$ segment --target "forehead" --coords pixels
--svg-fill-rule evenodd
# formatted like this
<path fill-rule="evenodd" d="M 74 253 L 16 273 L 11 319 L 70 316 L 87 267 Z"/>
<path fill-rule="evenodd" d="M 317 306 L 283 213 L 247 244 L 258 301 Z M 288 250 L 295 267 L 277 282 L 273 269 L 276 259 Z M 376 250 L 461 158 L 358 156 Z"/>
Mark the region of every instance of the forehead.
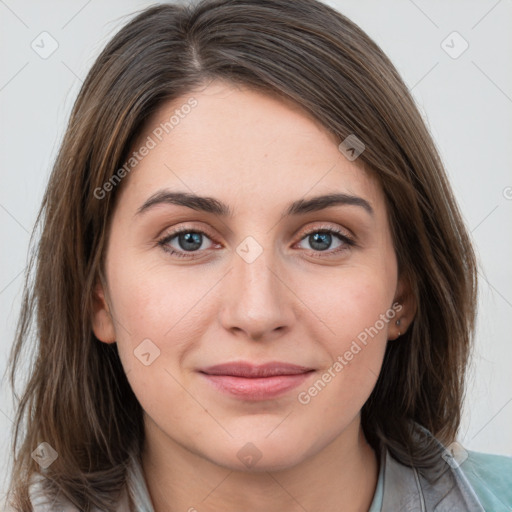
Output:
<path fill-rule="evenodd" d="M 342 192 L 363 195 L 377 207 L 382 203 L 382 194 L 375 178 L 365 170 L 360 162 L 347 160 L 338 148 L 340 140 L 311 115 L 291 100 L 222 81 L 213 81 L 209 85 L 193 91 L 161 106 L 146 123 L 133 149 L 137 150 L 151 139 L 153 148 L 140 161 L 126 183 L 131 198 L 142 198 L 163 187 L 188 191 L 218 197 L 231 204 L 238 203 L 242 207 L 248 199 L 257 204 L 273 202 L 288 203 L 291 195 L 295 199 L 326 193 Z"/>

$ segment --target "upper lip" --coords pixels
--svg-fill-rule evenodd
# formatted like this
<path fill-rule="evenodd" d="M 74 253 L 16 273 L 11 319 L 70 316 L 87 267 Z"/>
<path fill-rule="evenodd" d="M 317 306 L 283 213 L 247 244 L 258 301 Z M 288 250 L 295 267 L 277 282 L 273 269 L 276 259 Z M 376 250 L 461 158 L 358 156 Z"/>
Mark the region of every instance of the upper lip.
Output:
<path fill-rule="evenodd" d="M 269 377 L 281 375 L 294 375 L 306 373 L 313 370 L 312 368 L 297 365 L 283 362 L 271 362 L 259 365 L 255 365 L 251 363 L 242 361 L 233 362 L 216 365 L 200 369 L 199 371 L 211 375 L 218 375 L 242 377 L 248 378 Z"/>

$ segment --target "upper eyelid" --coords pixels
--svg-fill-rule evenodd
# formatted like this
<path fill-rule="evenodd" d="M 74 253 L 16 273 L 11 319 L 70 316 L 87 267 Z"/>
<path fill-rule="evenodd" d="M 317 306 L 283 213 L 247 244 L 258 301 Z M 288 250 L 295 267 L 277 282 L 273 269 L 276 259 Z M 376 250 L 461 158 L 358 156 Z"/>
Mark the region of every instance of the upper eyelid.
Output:
<path fill-rule="evenodd" d="M 174 237 L 182 233 L 187 232 L 195 232 L 203 234 L 207 236 L 211 239 L 214 239 L 215 237 L 209 233 L 207 229 L 184 226 L 184 227 L 169 231 L 169 232 L 164 231 L 157 237 L 159 240 L 163 240 Z"/>
<path fill-rule="evenodd" d="M 215 238 L 215 235 L 210 235 L 208 228 L 198 227 L 186 225 L 175 229 L 171 229 L 168 233 L 166 229 L 163 229 L 157 237 L 159 238 L 176 235 L 182 232 L 200 232 L 212 237 Z M 329 226 L 328 221 L 316 221 L 323 223 L 323 225 L 317 226 L 313 226 L 309 228 L 302 228 L 295 233 L 302 233 L 302 235 L 308 234 L 312 231 L 331 230 L 336 230 L 345 231 L 351 234 L 346 236 L 352 236 L 351 231 L 334 223 Z"/>
<path fill-rule="evenodd" d="M 345 231 L 349 232 L 350 233 L 348 229 L 337 226 L 332 226 L 325 225 L 321 226 L 315 226 L 304 230 L 299 232 L 301 233 L 303 237 L 313 232 L 326 231 L 333 231 L 348 237 L 352 237 L 352 235 L 346 234 Z"/>
<path fill-rule="evenodd" d="M 336 237 L 336 235 L 354 242 L 354 237 L 350 231 L 344 228 L 337 226 L 330 225 L 314 226 L 298 231 L 299 235 L 299 239 L 296 243 L 301 241 L 312 233 L 323 231 L 333 232 Z M 178 228 L 175 230 L 158 237 L 159 241 L 162 242 L 175 237 L 182 233 L 191 232 L 196 232 L 207 236 L 213 243 L 217 243 L 215 236 L 210 234 L 207 229 L 192 227 L 194 226 L 183 226 L 182 228 Z M 345 233 L 344 231 L 349 231 L 350 234 Z"/>

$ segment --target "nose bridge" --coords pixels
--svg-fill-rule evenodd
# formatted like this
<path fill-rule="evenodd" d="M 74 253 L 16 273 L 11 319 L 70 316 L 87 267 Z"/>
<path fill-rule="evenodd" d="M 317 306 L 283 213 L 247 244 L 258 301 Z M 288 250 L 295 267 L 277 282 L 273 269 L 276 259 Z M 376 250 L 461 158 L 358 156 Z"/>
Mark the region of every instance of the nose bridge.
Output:
<path fill-rule="evenodd" d="M 239 244 L 233 257 L 232 269 L 227 278 L 221 317 L 221 321 L 225 328 L 231 330 L 242 330 L 250 337 L 256 339 L 268 335 L 274 331 L 289 325 L 293 318 L 292 308 L 290 302 L 290 294 L 277 275 L 278 262 L 272 247 L 265 247 L 252 237 L 248 237 Z"/>

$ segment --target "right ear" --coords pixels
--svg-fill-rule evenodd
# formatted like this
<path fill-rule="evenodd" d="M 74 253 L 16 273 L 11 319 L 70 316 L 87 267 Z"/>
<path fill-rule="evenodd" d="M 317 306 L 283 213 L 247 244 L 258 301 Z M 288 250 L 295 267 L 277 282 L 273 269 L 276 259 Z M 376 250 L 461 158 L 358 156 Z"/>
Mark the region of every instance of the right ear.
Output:
<path fill-rule="evenodd" d="M 113 320 L 105 295 L 104 286 L 98 280 L 93 292 L 93 309 L 92 328 L 94 333 L 98 340 L 107 343 L 114 343 L 116 338 Z"/>

